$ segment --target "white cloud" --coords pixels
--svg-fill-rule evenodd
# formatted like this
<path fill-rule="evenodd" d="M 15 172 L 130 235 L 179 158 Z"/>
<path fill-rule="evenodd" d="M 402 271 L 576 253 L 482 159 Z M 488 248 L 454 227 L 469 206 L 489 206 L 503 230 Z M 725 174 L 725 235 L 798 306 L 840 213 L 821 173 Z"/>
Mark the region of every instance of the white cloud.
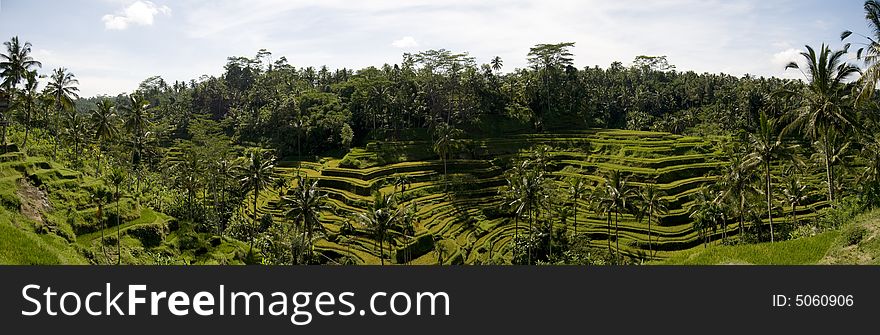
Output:
<path fill-rule="evenodd" d="M 396 40 L 391 43 L 391 45 L 397 48 L 405 49 L 410 48 L 415 48 L 419 46 L 419 44 L 413 37 L 409 36 L 406 36 L 402 38 L 397 40 Z"/>
<path fill-rule="evenodd" d="M 125 30 L 130 24 L 139 25 L 152 25 L 154 21 L 154 17 L 160 14 L 165 15 L 170 15 L 171 9 L 165 5 L 159 6 L 150 1 L 137 1 L 115 14 L 108 14 L 101 17 L 105 25 L 105 29 L 112 30 Z"/>

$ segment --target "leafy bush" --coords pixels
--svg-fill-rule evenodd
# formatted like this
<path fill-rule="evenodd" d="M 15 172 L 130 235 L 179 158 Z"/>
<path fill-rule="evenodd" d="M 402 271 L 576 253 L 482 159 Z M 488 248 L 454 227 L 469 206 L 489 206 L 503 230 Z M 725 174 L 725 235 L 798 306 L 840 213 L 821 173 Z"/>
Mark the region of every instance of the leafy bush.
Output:
<path fill-rule="evenodd" d="M 846 246 L 859 244 L 868 233 L 868 229 L 863 226 L 859 225 L 850 225 L 842 230 L 842 238 Z"/>

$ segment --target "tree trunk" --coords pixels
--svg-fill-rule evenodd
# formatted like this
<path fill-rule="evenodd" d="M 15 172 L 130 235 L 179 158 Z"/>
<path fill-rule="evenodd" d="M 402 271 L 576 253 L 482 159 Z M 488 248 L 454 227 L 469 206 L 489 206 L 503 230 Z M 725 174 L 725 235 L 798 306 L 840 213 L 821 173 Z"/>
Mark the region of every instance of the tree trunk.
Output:
<path fill-rule="evenodd" d="M 648 228 L 648 238 L 649 252 L 652 256 L 653 258 L 654 252 L 653 254 L 652 239 L 652 222 L 651 222 L 653 218 L 653 205 L 652 203 L 649 207 Z"/>
<path fill-rule="evenodd" d="M 828 189 L 828 198 L 829 204 L 833 209 L 834 205 L 834 197 L 833 174 L 833 168 L 831 164 L 830 159 L 829 153 L 830 147 L 828 140 L 828 136 L 827 131 L 824 139 L 825 151 L 825 155 L 824 159 L 826 167 L 826 174 Z"/>
<path fill-rule="evenodd" d="M 117 184 L 116 189 L 116 215 L 117 237 L 117 265 L 121 264 L 121 250 L 120 245 L 121 241 L 120 234 L 119 201 L 119 187 Z"/>
<path fill-rule="evenodd" d="M 771 190 L 771 186 L 770 163 L 768 159 L 765 163 L 765 168 L 766 190 L 766 196 L 768 215 L 770 230 L 770 238 L 771 242 L 774 242 L 774 237 L 773 222 L 772 211 Z"/>
<path fill-rule="evenodd" d="M 256 229 L 257 221 L 257 206 L 258 192 L 256 188 L 254 188 L 253 212 L 252 214 L 253 220 L 252 226 L 250 230 L 249 243 L 249 255 L 253 256 L 252 255 L 253 245 L 254 233 Z"/>
<path fill-rule="evenodd" d="M 615 211 L 615 253 L 617 257 L 617 264 L 615 265 L 620 265 L 620 259 L 619 238 L 619 212 Z"/>

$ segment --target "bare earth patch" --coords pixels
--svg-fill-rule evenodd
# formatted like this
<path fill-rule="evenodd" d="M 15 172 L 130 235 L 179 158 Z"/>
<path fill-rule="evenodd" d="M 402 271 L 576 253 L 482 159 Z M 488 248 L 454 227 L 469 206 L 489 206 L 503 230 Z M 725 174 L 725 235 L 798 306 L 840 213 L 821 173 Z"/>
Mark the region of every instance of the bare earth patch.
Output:
<path fill-rule="evenodd" d="M 43 213 L 49 212 L 52 209 L 47 196 L 43 191 L 29 183 L 24 177 L 18 183 L 17 195 L 21 202 L 20 212 L 28 218 L 40 224 L 45 224 L 42 212 Z"/>

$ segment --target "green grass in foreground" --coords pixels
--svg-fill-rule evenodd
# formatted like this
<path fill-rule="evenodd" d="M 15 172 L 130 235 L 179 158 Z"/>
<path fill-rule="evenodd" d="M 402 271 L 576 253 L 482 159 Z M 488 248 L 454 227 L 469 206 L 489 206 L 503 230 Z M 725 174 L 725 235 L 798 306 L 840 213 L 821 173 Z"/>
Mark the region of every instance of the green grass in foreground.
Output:
<path fill-rule="evenodd" d="M 727 246 L 713 245 L 706 248 L 700 247 L 673 253 L 671 257 L 656 264 L 669 265 L 714 265 L 737 264 L 774 265 L 797 265 L 814 264 L 822 260 L 840 235 L 839 231 L 828 231 L 815 236 L 773 243 L 765 243 L 746 245 Z"/>
<path fill-rule="evenodd" d="M 64 239 L 54 234 L 38 234 L 29 230 L 33 226 L 23 217 L 0 209 L 0 264 L 39 265 L 66 264 L 88 264 L 87 260 Z M 20 229 L 18 225 L 26 226 Z"/>

